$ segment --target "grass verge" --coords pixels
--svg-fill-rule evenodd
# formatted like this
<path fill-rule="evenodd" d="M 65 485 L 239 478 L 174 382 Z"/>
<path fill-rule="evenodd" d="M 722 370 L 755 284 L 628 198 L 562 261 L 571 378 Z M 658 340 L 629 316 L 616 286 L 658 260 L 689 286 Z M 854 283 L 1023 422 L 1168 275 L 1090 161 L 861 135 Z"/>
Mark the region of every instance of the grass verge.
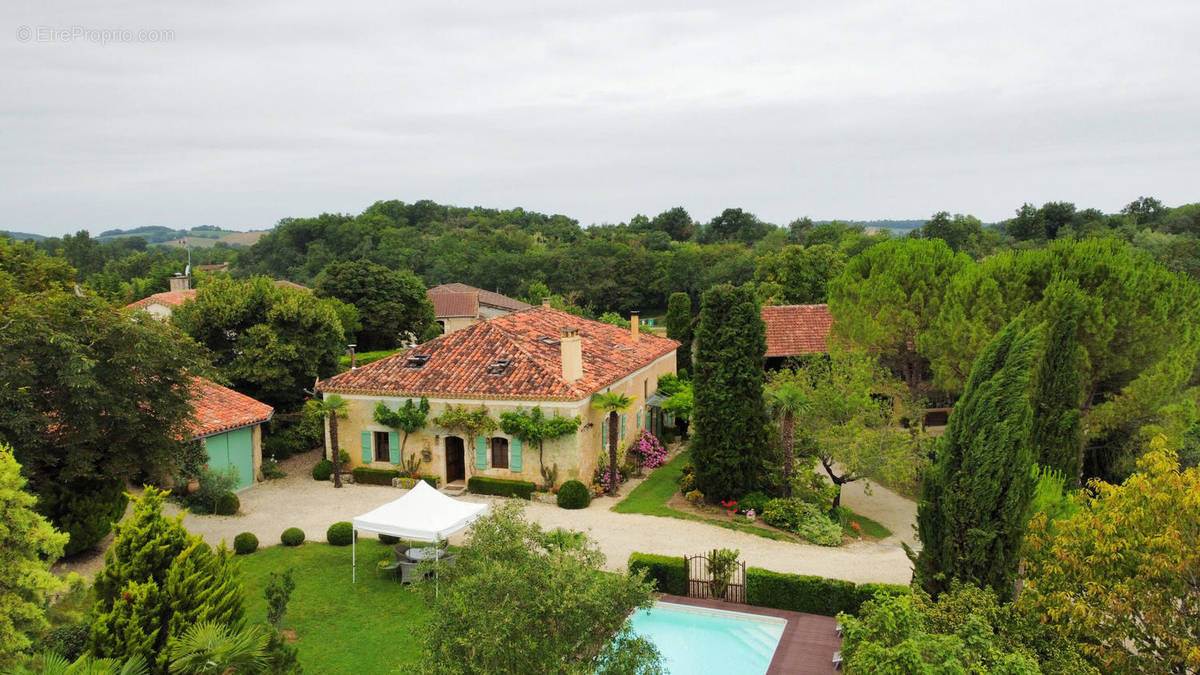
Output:
<path fill-rule="evenodd" d="M 397 353 L 403 350 L 380 350 L 376 351 L 357 352 L 355 356 L 355 366 L 362 366 L 373 362 Z M 350 367 L 350 359 L 348 355 L 342 355 L 339 360 L 340 372 L 348 371 Z"/>

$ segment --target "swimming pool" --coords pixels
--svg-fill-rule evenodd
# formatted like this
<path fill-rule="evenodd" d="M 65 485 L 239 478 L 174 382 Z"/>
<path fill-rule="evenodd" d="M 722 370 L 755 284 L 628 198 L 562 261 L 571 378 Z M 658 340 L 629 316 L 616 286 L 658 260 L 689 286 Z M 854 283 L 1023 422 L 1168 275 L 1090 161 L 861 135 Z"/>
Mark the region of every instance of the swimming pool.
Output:
<path fill-rule="evenodd" d="M 636 611 L 631 618 L 632 629 L 636 632 L 651 639 L 661 652 L 665 669 L 673 675 L 689 675 L 701 673 L 720 673 L 724 675 L 765 675 L 787 623 L 785 619 L 721 610 L 717 610 L 659 602 L 650 608 Z"/>

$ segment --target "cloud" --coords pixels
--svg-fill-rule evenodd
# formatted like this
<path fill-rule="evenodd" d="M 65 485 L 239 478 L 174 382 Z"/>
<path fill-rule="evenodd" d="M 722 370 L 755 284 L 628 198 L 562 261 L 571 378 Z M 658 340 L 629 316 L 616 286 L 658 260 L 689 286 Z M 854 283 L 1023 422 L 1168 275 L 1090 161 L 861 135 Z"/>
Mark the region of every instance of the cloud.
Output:
<path fill-rule="evenodd" d="M 1112 211 L 1143 193 L 1172 204 L 1196 200 L 1193 177 L 1200 174 L 1200 96 L 1192 81 L 1200 60 L 1187 28 L 1200 24 L 1196 3 L 869 3 L 608 3 L 581 9 L 550 2 L 401 4 L 303 3 L 214 3 L 182 7 L 136 2 L 103 9 L 83 3 L 27 4 L 0 10 L 10 37 L 22 26 L 172 30 L 169 41 L 112 43 L 0 40 L 0 228 L 50 233 L 148 225 L 266 228 L 282 217 L 359 211 L 377 199 L 421 199 L 566 213 L 584 223 L 613 222 L 683 204 L 699 219 L 738 205 L 776 223 L 796 218 L 920 218 L 943 208 L 999 220 L 1025 201 L 1067 200 Z"/>

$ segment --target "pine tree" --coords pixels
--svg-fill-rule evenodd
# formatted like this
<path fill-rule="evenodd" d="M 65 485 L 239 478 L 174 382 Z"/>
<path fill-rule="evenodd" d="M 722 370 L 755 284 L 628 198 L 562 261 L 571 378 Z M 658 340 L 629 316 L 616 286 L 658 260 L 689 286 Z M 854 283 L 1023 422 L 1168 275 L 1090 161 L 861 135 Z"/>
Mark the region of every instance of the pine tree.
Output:
<path fill-rule="evenodd" d="M 752 289 L 748 286 L 719 285 L 704 293 L 700 319 L 695 333 L 696 351 L 694 389 L 692 458 L 696 468 L 697 486 L 709 499 L 739 498 L 757 487 L 767 443 L 768 418 L 763 398 L 764 366 L 766 346 L 765 327 Z"/>
<path fill-rule="evenodd" d="M 142 497 L 135 499 L 132 517 L 116 526 L 116 539 L 106 555 L 106 567 L 97 574 L 94 587 L 96 596 L 88 644 L 93 655 L 121 659 L 142 656 L 155 673 L 167 672 L 170 649 L 190 626 L 200 621 L 214 621 L 240 630 L 244 611 L 242 587 L 234 572 L 232 554 L 223 547 L 215 552 L 198 536 L 190 534 L 182 525 L 182 516 L 164 518 L 160 510 L 165 492 L 148 487 Z"/>
<path fill-rule="evenodd" d="M 1031 443 L 1037 462 L 1044 467 L 1060 471 L 1068 480 L 1078 482 L 1080 477 L 1082 448 L 1080 402 L 1083 395 L 1084 352 L 1077 333 L 1082 307 L 1079 287 L 1075 282 L 1059 281 L 1047 287 L 1040 309 L 1045 321 L 1045 342 L 1038 368 L 1032 396 L 1033 421 Z"/>
<path fill-rule="evenodd" d="M 1000 597 L 1011 597 L 1019 559 L 1018 554 L 1027 524 L 1027 510 L 1033 489 L 1032 452 L 1029 443 L 1032 416 L 1029 397 L 1029 380 L 1037 332 L 1024 332 L 1021 320 L 1014 320 L 989 343 L 973 366 L 964 391 L 951 416 L 933 469 L 925 476 L 922 499 L 918 507 L 918 529 L 923 548 L 914 558 L 916 580 L 934 597 L 942 593 L 954 579 L 995 589 Z"/>
<path fill-rule="evenodd" d="M 670 295 L 665 320 L 667 337 L 678 341 L 682 344 L 677 350 L 677 370 L 684 371 L 690 375 L 692 368 L 693 320 L 691 299 L 687 293 L 678 292 Z"/>
<path fill-rule="evenodd" d="M 26 483 L 20 472 L 20 466 L 9 447 L 0 442 L 0 537 L 0 654 L 0 666 L 4 666 L 15 655 L 31 645 L 31 637 L 46 626 L 45 611 L 47 596 L 61 586 L 61 582 L 49 571 L 49 567 L 62 553 L 68 537 L 54 530 L 47 520 L 35 511 L 36 498 L 24 490 Z"/>

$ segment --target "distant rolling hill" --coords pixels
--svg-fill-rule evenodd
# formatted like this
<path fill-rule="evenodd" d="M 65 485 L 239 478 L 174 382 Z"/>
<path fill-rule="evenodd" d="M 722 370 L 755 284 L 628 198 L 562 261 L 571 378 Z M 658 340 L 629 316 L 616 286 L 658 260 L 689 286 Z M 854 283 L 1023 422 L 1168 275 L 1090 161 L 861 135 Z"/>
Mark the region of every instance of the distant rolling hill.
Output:
<path fill-rule="evenodd" d="M 251 246 L 270 230 L 264 230 L 245 232 L 229 230 L 213 226 L 201 226 L 189 229 L 176 229 L 160 226 L 147 226 L 127 230 L 115 229 L 102 232 L 93 238 L 102 242 L 108 242 L 123 238 L 134 237 L 144 238 L 149 245 L 179 246 L 188 245 L 199 248 L 210 247 L 222 242 L 232 246 Z M 44 235 L 21 232 L 0 230 L 0 236 L 7 236 L 19 241 L 41 241 L 48 238 Z"/>
<path fill-rule="evenodd" d="M 8 237 L 18 241 L 40 241 L 46 238 L 44 235 L 12 231 L 0 230 L 0 237 Z"/>

